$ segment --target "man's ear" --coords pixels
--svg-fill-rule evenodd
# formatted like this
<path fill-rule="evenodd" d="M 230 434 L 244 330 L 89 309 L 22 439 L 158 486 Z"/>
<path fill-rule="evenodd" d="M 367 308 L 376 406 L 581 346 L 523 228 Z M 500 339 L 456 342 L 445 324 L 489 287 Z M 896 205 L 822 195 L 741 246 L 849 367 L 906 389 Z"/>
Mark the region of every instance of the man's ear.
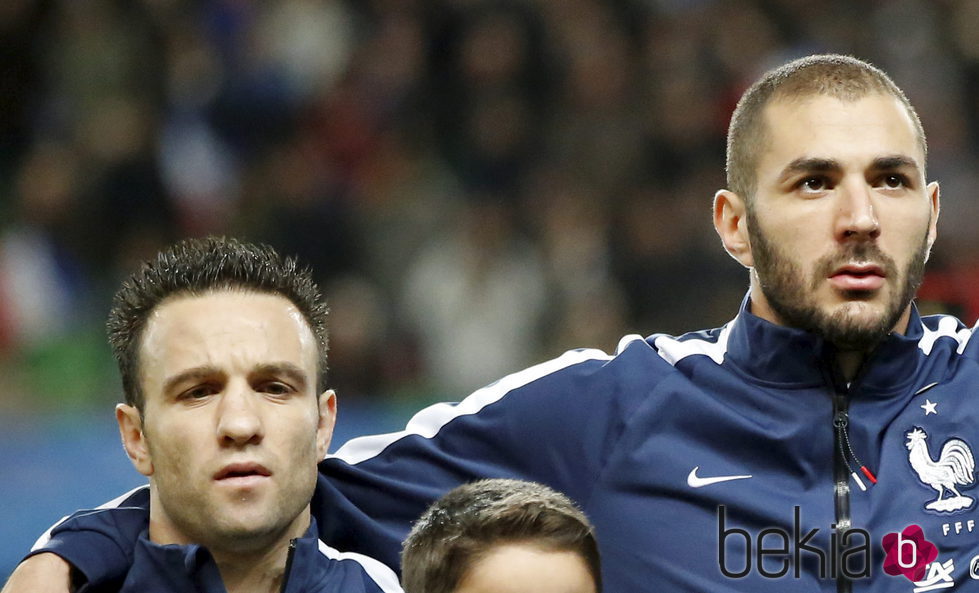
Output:
<path fill-rule="evenodd" d="M 931 210 L 931 220 L 928 237 L 928 242 L 929 252 L 937 237 L 937 223 L 940 212 L 940 187 L 938 182 L 932 182 L 927 185 L 926 191 L 929 199 Z"/>
<path fill-rule="evenodd" d="M 317 450 L 319 459 L 325 458 L 329 447 L 335 425 L 337 409 L 336 404 L 337 399 L 334 390 L 325 390 L 319 397 L 319 418 L 317 430 Z"/>
<path fill-rule="evenodd" d="M 127 454 L 137 471 L 146 476 L 151 476 L 155 473 L 142 426 L 142 418 L 138 409 L 132 406 L 120 403 L 116 407 L 116 417 L 124 448 Z"/>
<path fill-rule="evenodd" d="M 753 258 L 747 228 L 747 210 L 745 202 L 739 195 L 729 190 L 722 189 L 715 194 L 713 206 L 713 217 L 715 229 L 721 239 L 725 249 L 730 255 L 744 266 L 750 268 L 754 266 Z"/>

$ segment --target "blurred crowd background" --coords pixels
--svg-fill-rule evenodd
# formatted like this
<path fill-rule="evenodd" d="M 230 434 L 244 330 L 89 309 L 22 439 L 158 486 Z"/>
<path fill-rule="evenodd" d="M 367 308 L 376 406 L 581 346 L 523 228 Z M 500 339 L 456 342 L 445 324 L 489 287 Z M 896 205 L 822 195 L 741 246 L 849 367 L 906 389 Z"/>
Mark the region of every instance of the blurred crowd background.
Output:
<path fill-rule="evenodd" d="M 979 34 L 979 3 L 969 0 L 202 0 L 1 0 L 0 7 L 0 424 L 7 436 L 0 450 L 9 526 L 44 486 L 59 488 L 50 457 L 30 457 L 47 443 L 82 469 L 100 449 L 79 432 L 94 418 L 106 435 L 113 431 L 111 405 L 121 394 L 102 328 L 112 293 L 137 262 L 180 237 L 220 234 L 266 242 L 312 266 L 331 304 L 331 380 L 345 409 L 411 408 L 434 399 L 456 399 L 488 381 L 576 346 L 612 349 L 623 333 L 679 332 L 716 326 L 732 318 L 747 287 L 747 273 L 725 254 L 710 224 L 710 198 L 724 183 L 724 139 L 729 116 L 740 93 L 763 71 L 795 57 L 826 51 L 855 54 L 888 70 L 916 106 L 929 137 L 929 178 L 942 181 L 943 213 L 921 306 L 958 313 L 970 325 L 979 315 L 979 234 L 974 231 L 979 204 Z M 126 463 L 112 436 L 105 455 Z M 116 486 L 91 466 L 91 480 Z M 17 559 L 0 555 L 0 572 Z M 387 426 L 368 419 L 356 429 Z"/>

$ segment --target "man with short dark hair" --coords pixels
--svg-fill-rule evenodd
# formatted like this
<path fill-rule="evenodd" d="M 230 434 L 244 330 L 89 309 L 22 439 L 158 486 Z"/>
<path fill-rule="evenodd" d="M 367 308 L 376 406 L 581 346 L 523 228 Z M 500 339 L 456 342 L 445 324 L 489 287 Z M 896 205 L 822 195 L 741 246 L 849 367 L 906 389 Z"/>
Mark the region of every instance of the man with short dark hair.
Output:
<path fill-rule="evenodd" d="M 402 583 L 406 593 L 601 593 L 600 558 L 593 528 L 586 516 L 565 496 L 543 485 L 526 481 L 503 479 L 488 479 L 462 485 L 452 490 L 433 504 L 414 525 L 401 549 Z"/>
<path fill-rule="evenodd" d="M 614 355 L 581 349 L 504 378 L 455 405 L 439 405 L 420 412 L 401 433 L 353 440 L 319 465 L 329 484 L 315 511 L 327 542 L 366 552 L 394 566 L 399 546 L 412 520 L 437 497 L 461 483 L 484 477 L 513 477 L 543 482 L 579 502 L 595 525 L 602 551 L 604 585 L 610 591 L 866 591 L 874 593 L 968 587 L 979 575 L 979 539 L 973 447 L 979 442 L 979 408 L 973 394 L 979 386 L 979 346 L 971 330 L 950 316 L 921 317 L 911 302 L 936 233 L 940 188 L 925 177 L 926 143 L 919 120 L 905 97 L 882 71 L 853 57 L 830 55 L 799 59 L 767 73 L 745 93 L 732 118 L 728 150 L 728 187 L 714 195 L 714 225 L 728 253 L 749 270 L 750 289 L 738 315 L 724 327 L 677 336 L 624 337 Z M 79 533 L 56 543 L 69 561 L 91 539 Z M 122 528 L 114 539 L 123 544 L 132 537 Z"/>
<path fill-rule="evenodd" d="M 122 505 L 149 505 L 148 523 L 138 538 L 129 572 L 116 590 L 139 592 L 358 592 L 398 592 L 396 575 L 375 560 L 357 555 L 342 557 L 321 543 L 309 512 L 317 478 L 316 463 L 325 456 L 335 420 L 336 396 L 325 388 L 326 306 L 308 271 L 269 248 L 222 238 L 183 241 L 164 251 L 129 277 L 115 296 L 108 323 L 109 340 L 122 375 L 126 403 L 117 405 L 116 414 L 125 449 L 137 471 L 149 477 L 149 486 L 129 495 Z M 93 512 L 81 525 L 96 526 L 106 519 Z"/>
<path fill-rule="evenodd" d="M 799 60 L 777 71 L 748 90 L 732 117 L 728 143 L 728 190 L 719 191 L 715 200 L 715 224 L 728 252 L 751 271 L 753 313 L 774 323 L 815 332 L 837 348 L 837 359 L 847 380 L 852 379 L 864 358 L 889 332 L 906 327 L 912 299 L 920 284 L 928 254 L 935 239 L 939 205 L 938 183 L 925 184 L 926 139 L 919 118 L 901 90 L 881 71 L 852 59 L 838 56 Z M 852 199 L 850 204 L 835 205 L 837 219 L 820 221 L 819 199 L 835 192 Z M 826 251 L 814 235 L 832 223 L 839 237 L 837 250 Z M 889 199 L 893 207 L 883 208 L 870 199 L 871 194 L 891 198 L 922 197 L 926 200 Z M 874 155 L 864 163 L 847 163 L 843 157 Z M 874 131 L 875 124 L 881 134 L 853 134 L 854 130 Z M 895 221 L 884 236 L 885 215 Z M 844 174 L 860 172 L 863 178 L 851 179 Z M 784 198 L 791 196 L 803 198 L 793 203 Z M 901 250 L 886 249 L 901 242 Z M 902 151 L 887 152 L 903 143 Z M 846 187 L 858 181 L 865 187 Z"/>

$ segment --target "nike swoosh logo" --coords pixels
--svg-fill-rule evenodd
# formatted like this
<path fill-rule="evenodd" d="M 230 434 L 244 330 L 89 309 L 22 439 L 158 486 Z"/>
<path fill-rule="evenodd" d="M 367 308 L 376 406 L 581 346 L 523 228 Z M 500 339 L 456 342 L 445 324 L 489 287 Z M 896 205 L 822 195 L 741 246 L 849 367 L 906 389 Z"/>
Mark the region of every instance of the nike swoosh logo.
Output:
<path fill-rule="evenodd" d="M 722 476 L 703 478 L 698 476 L 697 473 L 699 469 L 699 465 L 691 470 L 687 478 L 687 484 L 693 488 L 699 488 L 710 485 L 723 482 L 751 478 L 751 475 L 742 475 Z"/>

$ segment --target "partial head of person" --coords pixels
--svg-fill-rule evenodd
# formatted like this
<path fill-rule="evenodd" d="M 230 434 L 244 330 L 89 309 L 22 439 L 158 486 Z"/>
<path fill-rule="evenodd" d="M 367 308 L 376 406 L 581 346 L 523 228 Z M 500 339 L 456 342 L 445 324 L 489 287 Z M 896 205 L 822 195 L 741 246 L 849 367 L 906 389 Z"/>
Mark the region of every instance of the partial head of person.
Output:
<path fill-rule="evenodd" d="M 925 262 L 935 238 L 939 206 L 939 185 L 925 182 L 927 145 L 922 125 L 905 95 L 883 71 L 861 60 L 842 55 L 817 55 L 796 60 L 767 73 L 744 93 L 730 121 L 727 152 L 727 188 L 715 194 L 714 223 L 727 251 L 751 271 L 751 312 L 774 323 L 816 332 L 841 351 L 868 352 L 890 332 L 906 330 L 912 299 L 921 281 Z"/>
<path fill-rule="evenodd" d="M 434 503 L 415 524 L 402 547 L 402 584 L 406 593 L 601 593 L 600 558 L 593 527 L 584 514 L 565 496 L 541 484 L 510 479 L 490 479 L 459 486 Z"/>
<path fill-rule="evenodd" d="M 107 326 L 110 341 L 122 375 L 126 403 L 117 405 L 116 415 L 125 448 L 136 469 L 150 478 L 150 539 L 156 543 L 204 544 L 220 562 L 220 555 L 268 554 L 304 533 L 310 524 L 309 503 L 315 486 L 318 461 L 325 456 L 335 420 L 335 395 L 324 389 L 327 309 L 310 272 L 266 246 L 247 244 L 231 238 L 190 239 L 169 247 L 144 264 L 125 281 L 115 297 Z"/>

